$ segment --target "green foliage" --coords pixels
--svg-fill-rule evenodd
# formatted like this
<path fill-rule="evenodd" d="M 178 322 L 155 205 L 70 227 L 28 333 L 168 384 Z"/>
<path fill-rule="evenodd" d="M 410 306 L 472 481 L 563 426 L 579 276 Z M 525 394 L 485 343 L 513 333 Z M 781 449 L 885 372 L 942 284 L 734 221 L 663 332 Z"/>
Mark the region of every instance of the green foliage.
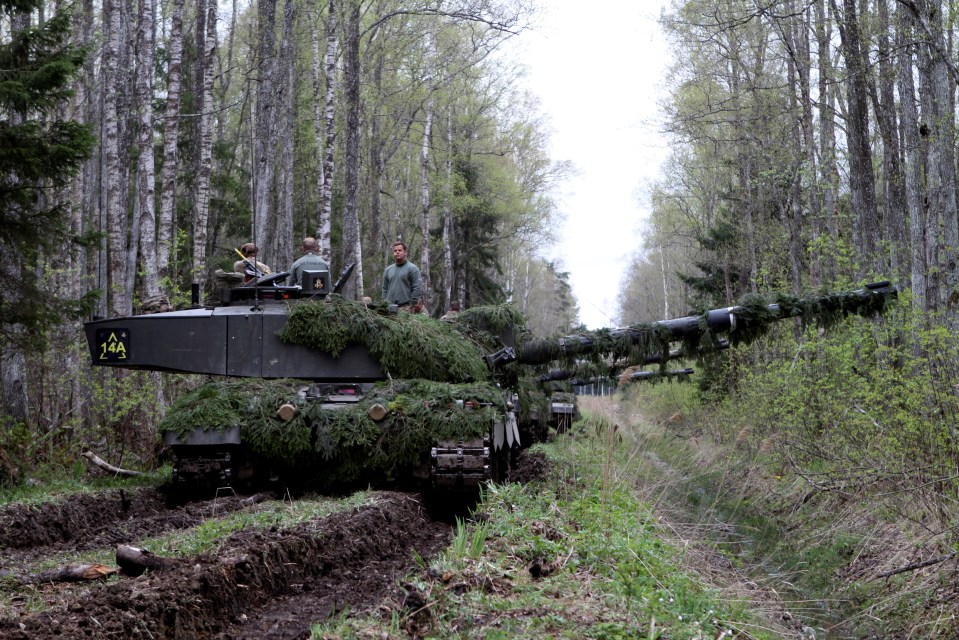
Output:
<path fill-rule="evenodd" d="M 81 50 L 67 44 L 71 24 L 69 12 L 60 9 L 39 26 L 13 31 L 6 29 L 0 42 L 0 166 L 0 246 L 4 253 L 4 285 L 0 290 L 0 341 L 27 341 L 34 350 L 41 344 L 46 331 L 62 317 L 78 317 L 90 311 L 97 298 L 93 293 L 73 300 L 59 295 L 35 275 L 44 258 L 75 250 L 77 244 L 90 240 L 71 234 L 67 224 L 68 204 L 57 203 L 42 195 L 52 187 L 63 185 L 90 154 L 95 141 L 88 126 L 49 117 L 57 106 L 72 93 L 68 83 L 80 68 L 84 56 Z M 4 14 L 41 7 L 41 2 L 2 0 L 0 9 Z"/>
<path fill-rule="evenodd" d="M 689 300 L 694 304 L 709 306 L 721 306 L 731 301 L 725 299 L 728 284 L 732 291 L 739 295 L 743 290 L 742 268 L 731 262 L 731 255 L 736 254 L 737 246 L 743 240 L 737 236 L 737 229 L 728 222 L 720 221 L 716 225 L 705 230 L 697 239 L 700 246 L 700 253 L 703 257 L 694 263 L 700 274 L 678 274 L 680 281 L 691 289 Z"/>
<path fill-rule="evenodd" d="M 307 384 L 294 380 L 224 380 L 209 383 L 184 396 L 170 409 L 158 429 L 185 436 L 198 427 L 219 431 L 240 425 L 242 439 L 255 453 L 279 468 L 297 470 L 296 477 L 318 486 L 335 487 L 351 483 L 361 478 L 391 477 L 416 465 L 435 442 L 447 439 L 473 439 L 487 434 L 493 421 L 502 419 L 504 413 L 502 392 L 491 385 L 480 383 L 458 385 L 420 380 L 381 383 L 357 403 L 330 408 L 319 401 L 304 400 Z M 298 407 L 297 414 L 287 423 L 276 416 L 277 409 L 286 402 Z M 388 413 L 384 420 L 376 422 L 367 415 L 374 403 L 387 407 Z M 309 469 L 313 477 L 305 478 Z"/>
<path fill-rule="evenodd" d="M 788 331 L 778 332 L 752 351 L 749 370 L 741 370 L 736 403 L 729 405 L 737 424 L 745 424 L 760 434 L 785 438 L 797 445 L 790 455 L 795 464 L 853 482 L 860 487 L 883 481 L 901 482 L 939 492 L 943 483 L 952 486 L 955 466 L 959 460 L 959 436 L 953 426 L 959 414 L 959 402 L 954 385 L 959 384 L 959 348 L 951 332 L 933 323 L 904 304 L 886 315 L 883 322 L 849 319 L 843 329 L 821 335 L 811 329 L 801 334 L 801 343 Z"/>
<path fill-rule="evenodd" d="M 386 373 L 399 378 L 417 378 L 453 382 L 483 381 L 488 377 L 487 367 L 479 346 L 456 332 L 452 324 L 441 322 L 416 314 L 402 313 L 391 315 L 370 310 L 363 304 L 332 295 L 322 302 L 296 305 L 292 308 L 286 324 L 276 335 L 285 342 L 301 344 L 338 356 L 349 344 L 364 344 Z"/>

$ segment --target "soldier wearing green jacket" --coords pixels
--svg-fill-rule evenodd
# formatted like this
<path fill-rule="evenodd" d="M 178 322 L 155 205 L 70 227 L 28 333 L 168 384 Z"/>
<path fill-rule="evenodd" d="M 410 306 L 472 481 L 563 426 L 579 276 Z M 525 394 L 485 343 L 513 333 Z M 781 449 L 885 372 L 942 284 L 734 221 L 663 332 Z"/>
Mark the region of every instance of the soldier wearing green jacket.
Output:
<path fill-rule="evenodd" d="M 403 308 L 418 312 L 417 306 L 421 306 L 422 286 L 421 274 L 419 268 L 408 260 L 408 248 L 404 242 L 398 241 L 392 245 L 392 251 L 395 263 L 387 267 L 383 276 L 382 299 Z"/>

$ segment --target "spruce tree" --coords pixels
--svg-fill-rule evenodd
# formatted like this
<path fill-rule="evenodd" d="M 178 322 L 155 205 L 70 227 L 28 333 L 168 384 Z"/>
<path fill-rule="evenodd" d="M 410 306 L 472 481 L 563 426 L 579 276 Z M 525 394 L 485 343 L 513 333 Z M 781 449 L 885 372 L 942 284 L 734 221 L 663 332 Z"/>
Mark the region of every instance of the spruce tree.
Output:
<path fill-rule="evenodd" d="M 37 20 L 45 0 L 0 0 L 0 18 L 5 24 L 0 34 L 0 252 L 0 346 L 30 344 L 32 349 L 42 342 L 46 331 L 63 317 L 78 316 L 88 310 L 92 297 L 68 300 L 54 293 L 54 287 L 45 284 L 41 275 L 45 259 L 56 265 L 57 257 L 76 248 L 80 239 L 71 235 L 68 225 L 67 203 L 57 202 L 54 194 L 57 188 L 65 184 L 91 153 L 95 141 L 88 127 L 74 121 L 56 119 L 55 108 L 71 96 L 70 81 L 82 66 L 84 51 L 68 43 L 71 17 L 62 9 L 48 19 Z"/>

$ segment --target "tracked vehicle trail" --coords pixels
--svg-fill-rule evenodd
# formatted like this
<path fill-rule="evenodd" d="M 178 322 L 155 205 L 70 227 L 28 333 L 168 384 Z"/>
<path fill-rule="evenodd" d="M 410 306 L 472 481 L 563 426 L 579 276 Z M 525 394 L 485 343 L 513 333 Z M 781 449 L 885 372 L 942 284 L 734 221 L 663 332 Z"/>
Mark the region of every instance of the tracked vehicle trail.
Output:
<path fill-rule="evenodd" d="M 233 494 L 212 500 L 194 502 L 176 507 L 168 506 L 164 493 L 155 489 L 144 488 L 133 490 L 117 490 L 73 496 L 66 500 L 35 505 L 15 504 L 0 509 L 0 546 L 3 550 L 2 569 L 10 573 L 22 564 L 62 551 L 83 551 L 114 546 L 175 530 L 196 526 L 206 519 L 243 509 L 268 498 L 265 494 L 244 497 Z"/>
<path fill-rule="evenodd" d="M 190 557 L 171 569 L 153 572 L 137 578 L 117 577 L 81 588 L 65 583 L 37 585 L 47 605 L 42 612 L 18 611 L 15 603 L 0 612 L 0 639 L 89 638 L 309 638 L 310 624 L 346 608 L 356 609 L 380 601 L 413 566 L 415 556 L 429 557 L 449 543 L 450 525 L 432 518 L 417 495 L 383 492 L 374 494 L 372 505 L 308 521 L 290 528 L 248 529 L 231 534 L 217 553 Z M 26 564 L 69 549 L 90 549 L 134 543 L 140 538 L 178 528 L 191 527 L 210 517 L 250 506 L 250 500 L 234 497 L 168 509 L 158 493 L 142 490 L 130 495 L 98 494 L 40 507 L 15 506 L 0 511 L 4 574 L 14 575 Z"/>

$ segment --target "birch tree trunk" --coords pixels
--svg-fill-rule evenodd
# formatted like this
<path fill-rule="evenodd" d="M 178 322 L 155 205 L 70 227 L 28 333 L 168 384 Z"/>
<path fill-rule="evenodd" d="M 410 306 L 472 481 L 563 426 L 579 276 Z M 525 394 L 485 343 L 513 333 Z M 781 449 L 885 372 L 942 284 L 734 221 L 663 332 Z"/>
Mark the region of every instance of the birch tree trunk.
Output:
<path fill-rule="evenodd" d="M 142 268 L 144 298 L 150 298 L 160 294 L 157 270 L 155 188 L 155 178 L 153 128 L 154 123 L 153 102 L 154 0 L 140 0 L 140 22 L 137 41 L 137 67 L 136 82 L 138 129 L 137 188 L 140 223 L 139 247 L 143 262 Z"/>
<path fill-rule="evenodd" d="M 96 228 L 97 215 L 96 198 L 97 155 L 95 152 L 83 165 L 79 179 L 73 182 L 71 200 L 78 205 L 73 208 L 72 231 L 79 236 Z M 94 86 L 96 71 L 96 67 L 93 60 L 94 56 L 88 55 L 84 62 L 83 71 L 78 82 L 74 102 L 77 112 L 81 114 L 82 121 L 89 123 L 96 123 L 100 100 Z M 98 280 L 84 285 L 80 274 L 94 274 L 97 268 L 90 263 L 91 254 L 86 256 L 73 254 L 71 268 L 76 275 L 72 296 L 79 296 L 91 288 L 101 288 L 103 283 Z M 86 47 L 93 47 L 94 19 L 93 0 L 84 0 L 81 11 L 75 16 L 80 43 Z M 98 315 L 103 315 L 102 311 L 98 311 Z"/>
<path fill-rule="evenodd" d="M 934 130 L 936 117 L 933 98 L 931 66 L 927 47 L 920 44 L 917 49 L 920 115 L 919 129 L 924 162 L 925 190 L 923 201 L 926 209 L 925 222 L 923 233 L 925 240 L 925 263 L 929 268 L 925 275 L 926 287 L 926 302 L 930 310 L 938 309 L 940 305 L 940 294 L 942 290 L 942 272 L 938 268 L 942 244 L 941 208 L 938 204 L 941 187 L 940 172 L 935 168 L 941 161 L 939 145 L 933 144 L 929 138 Z"/>
<path fill-rule="evenodd" d="M 184 7 L 184 0 L 173 0 L 170 32 L 167 44 L 169 59 L 167 78 L 167 94 L 164 118 L 163 151 L 163 163 L 161 171 L 161 193 L 160 212 L 157 225 L 157 270 L 159 278 L 165 280 L 171 276 L 169 268 L 171 257 L 177 185 L 176 177 L 179 160 L 177 156 L 177 144 L 179 132 L 179 117 L 182 80 L 182 61 L 183 49 L 182 18 Z"/>
<path fill-rule="evenodd" d="M 804 159 L 806 154 L 805 143 L 805 129 L 802 136 L 794 136 L 792 141 L 793 165 L 793 173 L 791 179 L 788 211 L 783 211 L 784 221 L 788 236 L 788 257 L 792 294 L 800 295 L 802 284 L 802 248 L 800 239 L 801 231 L 803 196 L 802 183 Z M 808 83 L 804 77 L 802 67 L 806 62 L 803 55 L 803 48 L 800 40 L 802 36 L 796 33 L 795 24 L 798 18 L 787 19 L 783 27 L 786 43 L 793 54 L 787 58 L 787 83 L 795 89 L 789 92 L 789 108 L 793 114 L 801 111 L 800 102 L 804 111 L 807 101 Z M 793 13 L 792 1 L 788 10 Z M 798 89 L 799 96 L 795 95 Z"/>
<path fill-rule="evenodd" d="M 367 232 L 368 242 L 367 249 L 376 256 L 384 254 L 382 234 L 382 205 L 381 194 L 385 160 L 383 150 L 384 145 L 381 121 L 383 117 L 380 113 L 373 113 L 369 119 L 369 168 L 370 194 L 369 227 Z M 373 73 L 372 82 L 376 96 L 382 96 L 383 91 L 382 87 L 384 56 L 381 51 L 373 60 Z"/>
<path fill-rule="evenodd" d="M 276 0 L 258 0 L 258 33 L 259 37 L 257 74 L 258 82 L 255 121 L 255 143 L 253 235 L 260 252 L 260 259 L 270 266 L 274 263 L 274 228 L 271 214 L 273 210 L 276 156 L 275 85 L 276 62 L 275 57 L 275 24 Z"/>
<path fill-rule="evenodd" d="M 853 236 L 858 262 L 857 275 L 864 277 L 883 270 L 878 258 L 878 242 L 879 230 L 869 130 L 867 85 L 866 81 L 867 67 L 855 0 L 843 0 L 844 11 L 838 23 L 847 70 L 846 85 L 848 99 L 847 132 L 847 142 L 849 153 L 850 190 L 853 213 Z M 831 0 L 835 14 L 839 15 L 835 0 Z"/>
<path fill-rule="evenodd" d="M 328 9 L 327 42 L 325 64 L 325 97 L 324 101 L 325 145 L 323 161 L 320 214 L 317 224 L 316 238 L 320 245 L 321 254 L 330 264 L 332 260 L 331 236 L 332 201 L 336 134 L 335 107 L 335 74 L 339 45 L 337 21 L 338 11 L 336 0 L 329 0 Z"/>
<path fill-rule="evenodd" d="M 794 60 L 794 70 L 798 81 L 797 85 L 801 128 L 801 145 L 797 144 L 799 170 L 794 180 L 793 193 L 793 227 L 795 234 L 790 245 L 791 256 L 794 266 L 794 293 L 798 295 L 801 289 L 802 249 L 802 238 L 804 234 L 803 214 L 804 210 L 802 199 L 804 194 L 810 211 L 819 212 L 822 207 L 820 191 L 817 178 L 818 173 L 815 149 L 814 124 L 811 85 L 810 17 L 811 9 L 807 7 L 797 12 L 794 1 L 790 0 L 789 11 L 793 16 L 786 19 L 786 27 Z M 820 275 L 817 262 L 813 259 L 810 279 L 818 283 Z"/>
<path fill-rule="evenodd" d="M 421 231 L 423 238 L 423 244 L 420 260 L 420 268 L 422 273 L 423 295 L 427 308 L 430 306 L 432 289 L 430 275 L 430 196 L 429 173 L 429 158 L 434 110 L 435 74 L 435 61 L 436 55 L 435 26 L 428 35 L 427 54 L 427 77 L 426 82 L 428 97 L 425 109 L 425 116 L 421 154 Z"/>
<path fill-rule="evenodd" d="M 887 245 L 890 277 L 899 282 L 906 275 L 903 271 L 904 262 L 902 258 L 905 247 L 905 212 L 907 208 L 896 118 L 894 89 L 895 73 L 892 66 L 888 36 L 889 24 L 887 0 L 877 0 L 878 18 L 878 80 L 870 74 L 870 91 L 883 148 L 882 162 L 884 203 L 883 212 L 885 239 Z"/>
<path fill-rule="evenodd" d="M 839 239 L 838 221 L 836 213 L 839 178 L 836 155 L 835 124 L 835 90 L 831 52 L 832 30 L 828 21 L 825 0 L 816 0 L 816 34 L 818 55 L 820 107 L 819 111 L 820 129 L 819 154 L 819 183 L 822 189 L 822 206 L 820 216 L 821 223 L 813 232 L 814 240 L 818 240 L 820 232 L 824 231 L 828 234 L 830 250 L 823 260 L 822 272 L 826 281 L 831 282 L 837 277 L 834 251 L 835 242 Z M 821 246 L 822 242 L 815 242 L 815 246 Z"/>
<path fill-rule="evenodd" d="M 444 288 L 443 295 L 446 305 L 447 312 L 452 301 L 454 276 L 452 251 L 453 233 L 453 216 L 451 202 L 453 194 L 453 185 L 452 172 L 454 151 L 453 136 L 453 107 L 452 102 L 448 105 L 446 136 L 447 147 L 446 170 L 446 191 L 444 200 L 442 244 L 443 250 L 443 258 Z"/>
<path fill-rule="evenodd" d="M 941 254 L 938 261 L 930 264 L 938 266 L 942 273 L 938 302 L 953 310 L 959 303 L 959 218 L 957 214 L 955 136 L 956 132 L 953 93 L 955 89 L 955 83 L 949 72 L 948 48 L 943 31 L 941 11 L 930 6 L 927 0 L 915 3 L 928 18 L 930 30 L 927 45 L 923 49 L 928 53 L 924 63 L 930 67 L 931 82 L 929 87 L 932 109 L 928 121 L 931 129 L 929 139 L 930 155 L 938 158 L 927 165 L 927 180 L 935 180 L 938 184 L 937 193 L 929 200 L 937 210 L 941 226 Z M 938 174 L 930 179 L 929 174 Z M 957 321 L 953 316 L 952 323 Z"/>
<path fill-rule="evenodd" d="M 901 117 L 900 122 L 903 135 L 903 148 L 905 156 L 904 179 L 909 222 L 910 274 L 913 308 L 923 312 L 929 311 L 929 306 L 926 291 L 926 275 L 928 271 L 924 233 L 926 226 L 921 199 L 921 170 L 922 155 L 913 76 L 913 30 L 911 13 L 901 4 L 897 8 L 898 24 L 897 40 L 898 58 L 898 90 L 900 99 Z"/>
<path fill-rule="evenodd" d="M 106 170 L 104 178 L 109 265 L 108 276 L 108 312 L 111 317 L 130 315 L 132 300 L 131 293 L 126 287 L 127 216 L 123 203 L 122 192 L 125 188 L 122 169 L 120 165 L 118 99 L 118 67 L 122 35 L 121 26 L 119 0 L 104 0 L 105 24 L 105 50 L 103 142 Z"/>
<path fill-rule="evenodd" d="M 359 299 L 364 295 L 363 286 L 361 237 L 359 226 L 357 191 L 359 182 L 360 158 L 359 152 L 360 130 L 360 72 L 361 68 L 360 51 L 360 32 L 361 0 L 348 0 L 345 29 L 344 76 L 346 90 L 347 120 L 345 159 L 342 263 L 344 267 L 351 262 L 357 266 L 354 274 L 343 290 L 344 297 Z"/>
<path fill-rule="evenodd" d="M 293 191 L 294 165 L 294 134 L 296 111 L 294 99 L 295 83 L 294 35 L 293 30 L 296 14 L 294 0 L 286 0 L 284 7 L 284 18 L 280 57 L 280 68 L 283 72 L 281 77 L 283 84 L 279 117 L 279 141 L 281 149 L 279 157 L 278 194 L 278 201 L 276 225 L 276 252 L 273 266 L 276 272 L 286 268 L 279 265 L 292 265 L 293 251 L 293 219 L 294 195 Z"/>
<path fill-rule="evenodd" d="M 216 52 L 217 0 L 208 0 L 206 12 L 206 30 L 202 55 L 202 91 L 199 102 L 200 106 L 199 129 L 199 161 L 194 202 L 193 275 L 194 281 L 199 283 L 201 291 L 205 290 L 208 277 L 207 260 L 208 227 L 210 200 L 210 183 L 212 168 L 212 143 L 213 89 Z"/>

